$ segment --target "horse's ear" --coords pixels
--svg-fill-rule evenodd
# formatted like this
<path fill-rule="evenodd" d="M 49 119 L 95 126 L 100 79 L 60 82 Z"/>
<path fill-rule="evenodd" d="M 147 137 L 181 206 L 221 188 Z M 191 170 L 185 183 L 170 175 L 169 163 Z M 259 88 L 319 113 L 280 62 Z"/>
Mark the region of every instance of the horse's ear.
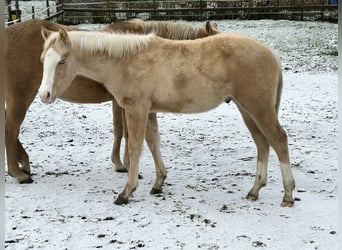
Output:
<path fill-rule="evenodd" d="M 213 35 L 218 33 L 217 30 L 217 24 L 215 23 L 211 24 L 209 20 L 206 23 L 206 24 L 205 28 L 207 32 L 209 35 Z"/>
<path fill-rule="evenodd" d="M 69 38 L 67 32 L 63 29 L 59 29 L 59 38 L 62 43 L 64 43 L 64 45 L 67 45 L 69 42 Z"/>
<path fill-rule="evenodd" d="M 205 28 L 208 34 L 211 34 L 212 32 L 212 27 L 209 20 L 207 21 L 206 22 Z"/>
<path fill-rule="evenodd" d="M 45 26 L 41 26 L 41 34 L 44 40 L 48 40 L 47 39 L 50 35 L 52 32 L 44 27 Z"/>

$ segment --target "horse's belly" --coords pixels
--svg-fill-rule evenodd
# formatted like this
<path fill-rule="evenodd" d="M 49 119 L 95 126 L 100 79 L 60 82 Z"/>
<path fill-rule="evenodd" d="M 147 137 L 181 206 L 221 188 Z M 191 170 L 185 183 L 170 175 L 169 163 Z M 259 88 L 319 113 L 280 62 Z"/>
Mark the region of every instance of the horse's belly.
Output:
<path fill-rule="evenodd" d="M 203 100 L 198 101 L 194 101 L 190 103 L 187 104 L 189 105 L 184 105 L 183 110 L 182 108 L 181 113 L 195 113 L 206 112 L 215 108 L 224 101 L 220 99 L 215 99 L 217 100 L 211 100 L 213 101 L 207 100 L 203 101 Z"/>
<path fill-rule="evenodd" d="M 157 101 L 157 100 L 153 101 L 151 111 L 154 112 L 160 112 L 183 113 L 196 113 L 205 112 L 215 108 L 224 101 L 224 98 L 213 98 L 211 99 L 203 97 L 202 98 L 194 99 L 187 98 L 180 100 L 168 100 L 160 101 L 162 100 Z"/>

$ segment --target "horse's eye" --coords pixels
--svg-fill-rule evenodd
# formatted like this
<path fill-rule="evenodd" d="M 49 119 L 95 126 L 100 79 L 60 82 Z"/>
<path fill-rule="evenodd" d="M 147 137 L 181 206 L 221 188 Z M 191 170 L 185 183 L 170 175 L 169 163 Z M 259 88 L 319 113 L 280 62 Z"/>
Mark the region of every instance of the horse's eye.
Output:
<path fill-rule="evenodd" d="M 59 64 L 65 64 L 65 60 L 63 59 L 62 58 L 59 62 Z"/>

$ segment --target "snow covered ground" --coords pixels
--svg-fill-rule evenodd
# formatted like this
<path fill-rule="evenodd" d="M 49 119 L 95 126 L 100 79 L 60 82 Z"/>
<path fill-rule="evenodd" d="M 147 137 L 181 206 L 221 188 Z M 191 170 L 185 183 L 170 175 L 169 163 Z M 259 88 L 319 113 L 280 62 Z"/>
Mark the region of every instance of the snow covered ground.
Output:
<path fill-rule="evenodd" d="M 6 176 L 6 249 L 148 249 L 302 249 L 337 249 L 337 241 L 340 233 L 337 230 L 337 24 L 323 23 L 261 20 L 257 21 L 217 21 L 220 30 L 241 32 L 258 38 L 279 52 L 284 67 L 284 88 L 279 117 L 289 136 L 290 153 L 296 185 L 294 208 L 281 208 L 282 184 L 278 162 L 274 152 L 270 155 L 268 185 L 260 191 L 260 199 L 252 203 L 244 198 L 254 182 L 256 159 L 256 149 L 238 111 L 233 103 L 221 105 L 208 113 L 187 115 L 158 113 L 162 154 L 168 170 L 168 176 L 162 195 L 154 196 L 149 194 L 155 175 L 152 157 L 145 146 L 139 167 L 143 177 L 129 204 L 122 206 L 113 205 L 114 198 L 123 190 L 127 174 L 116 173 L 110 159 L 112 140 L 111 104 L 81 105 L 58 101 L 51 105 L 43 105 L 37 98 L 30 109 L 22 128 L 20 137 L 30 155 L 34 184 L 18 185 L 12 177 Z M 101 25 L 86 26 L 93 29 Z"/>

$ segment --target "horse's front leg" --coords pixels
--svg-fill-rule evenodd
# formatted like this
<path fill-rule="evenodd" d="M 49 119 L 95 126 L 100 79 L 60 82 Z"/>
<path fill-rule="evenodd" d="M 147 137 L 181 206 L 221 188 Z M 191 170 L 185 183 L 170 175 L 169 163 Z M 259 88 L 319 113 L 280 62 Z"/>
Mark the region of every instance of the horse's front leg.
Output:
<path fill-rule="evenodd" d="M 128 104 L 124 105 L 125 111 L 125 115 L 127 127 L 128 135 L 128 150 L 129 154 L 130 164 L 128 171 L 128 179 L 125 187 L 123 191 L 114 202 L 117 205 L 126 204 L 131 193 L 137 188 L 138 184 L 139 162 L 140 157 L 143 145 L 146 126 L 149 110 L 151 106 L 149 102 L 140 102 L 138 103 L 134 100 L 130 100 Z"/>
<path fill-rule="evenodd" d="M 24 119 L 26 112 L 26 107 L 24 104 L 17 102 L 7 102 L 6 112 L 5 119 L 5 140 L 7 157 L 8 173 L 11 176 L 17 179 L 19 183 L 32 183 L 33 181 L 30 176 L 30 168 L 29 159 L 28 155 L 18 138 L 21 125 Z M 19 161 L 22 165 L 22 170 L 19 166 Z"/>

